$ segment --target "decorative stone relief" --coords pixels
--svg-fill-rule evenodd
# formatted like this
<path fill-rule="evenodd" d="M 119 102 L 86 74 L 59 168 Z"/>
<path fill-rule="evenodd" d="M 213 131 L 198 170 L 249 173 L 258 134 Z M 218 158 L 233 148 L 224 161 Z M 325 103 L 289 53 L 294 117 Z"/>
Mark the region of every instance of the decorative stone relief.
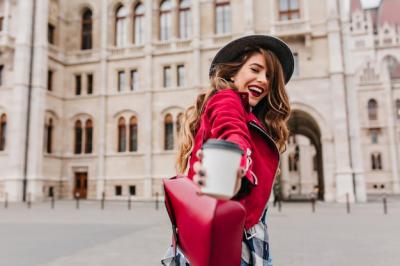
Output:
<path fill-rule="evenodd" d="M 366 67 L 364 68 L 360 77 L 360 83 L 374 83 L 378 82 L 380 77 L 379 75 L 373 66 L 371 66 L 371 62 L 367 62 Z"/>

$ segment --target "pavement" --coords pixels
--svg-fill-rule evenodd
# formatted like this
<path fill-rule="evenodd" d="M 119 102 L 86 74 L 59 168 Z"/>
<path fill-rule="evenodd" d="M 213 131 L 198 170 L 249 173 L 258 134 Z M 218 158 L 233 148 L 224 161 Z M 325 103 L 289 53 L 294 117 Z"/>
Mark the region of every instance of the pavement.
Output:
<path fill-rule="evenodd" d="M 100 207 L 100 202 L 92 201 L 81 201 L 77 210 L 74 201 L 57 201 L 53 210 L 49 202 L 34 203 L 29 210 L 23 203 L 11 203 L 6 209 L 0 204 L 0 266 L 95 266 L 135 266 L 160 265 L 160 260 L 170 242 L 171 234 L 169 219 L 161 202 L 157 211 L 153 202 L 133 202 L 130 210 L 125 202 L 107 202 L 103 211 Z M 288 265 L 327 266 L 332 265 L 351 266 L 355 265 L 400 266 L 400 201 L 388 199 L 388 214 L 384 214 L 381 201 L 351 205 L 350 214 L 347 213 L 345 204 L 317 202 L 315 214 L 312 211 L 310 203 L 283 203 L 281 211 L 276 207 L 269 207 L 268 220 L 271 250 L 274 266 Z"/>

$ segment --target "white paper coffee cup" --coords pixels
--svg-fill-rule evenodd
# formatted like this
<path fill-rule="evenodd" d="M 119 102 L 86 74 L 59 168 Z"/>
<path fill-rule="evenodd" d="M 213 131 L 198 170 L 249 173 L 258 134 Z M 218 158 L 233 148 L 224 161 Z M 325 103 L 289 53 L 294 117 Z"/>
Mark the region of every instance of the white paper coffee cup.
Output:
<path fill-rule="evenodd" d="M 218 198 L 229 199 L 233 197 L 237 178 L 237 171 L 240 166 L 240 163 L 243 152 L 237 144 L 228 141 L 215 139 L 210 139 L 202 146 L 203 154 L 202 164 L 206 172 L 207 178 L 204 185 L 201 189 L 202 193 L 213 196 Z"/>

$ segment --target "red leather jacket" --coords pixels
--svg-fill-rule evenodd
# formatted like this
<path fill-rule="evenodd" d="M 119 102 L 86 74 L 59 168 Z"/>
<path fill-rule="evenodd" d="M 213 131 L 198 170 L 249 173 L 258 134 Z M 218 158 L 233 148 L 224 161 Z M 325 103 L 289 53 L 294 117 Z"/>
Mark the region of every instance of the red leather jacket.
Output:
<path fill-rule="evenodd" d="M 250 110 L 250 106 L 248 100 L 248 93 L 243 93 L 229 88 L 219 91 L 208 100 L 201 117 L 201 121 L 195 138 L 195 142 L 190 161 L 188 176 L 192 180 L 194 174 L 193 165 L 198 159 L 195 155 L 197 151 L 207 139 L 212 138 L 222 139 L 233 142 L 239 145 L 244 152 L 241 163 L 241 166 L 247 169 L 245 176 L 248 182 L 242 181 L 242 186 L 241 191 L 234 199 L 242 203 L 247 212 L 245 228 L 248 229 L 257 224 L 261 216 L 271 192 L 274 179 L 279 164 L 280 156 L 279 150 L 263 125 Z M 244 187 L 244 183 L 250 184 Z"/>

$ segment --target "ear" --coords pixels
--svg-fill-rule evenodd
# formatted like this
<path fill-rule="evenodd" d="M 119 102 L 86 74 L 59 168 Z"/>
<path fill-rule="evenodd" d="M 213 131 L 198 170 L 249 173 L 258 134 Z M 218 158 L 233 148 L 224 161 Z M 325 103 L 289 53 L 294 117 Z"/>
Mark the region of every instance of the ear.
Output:
<path fill-rule="evenodd" d="M 230 81 L 234 82 L 234 78 L 232 77 L 231 76 Z"/>

